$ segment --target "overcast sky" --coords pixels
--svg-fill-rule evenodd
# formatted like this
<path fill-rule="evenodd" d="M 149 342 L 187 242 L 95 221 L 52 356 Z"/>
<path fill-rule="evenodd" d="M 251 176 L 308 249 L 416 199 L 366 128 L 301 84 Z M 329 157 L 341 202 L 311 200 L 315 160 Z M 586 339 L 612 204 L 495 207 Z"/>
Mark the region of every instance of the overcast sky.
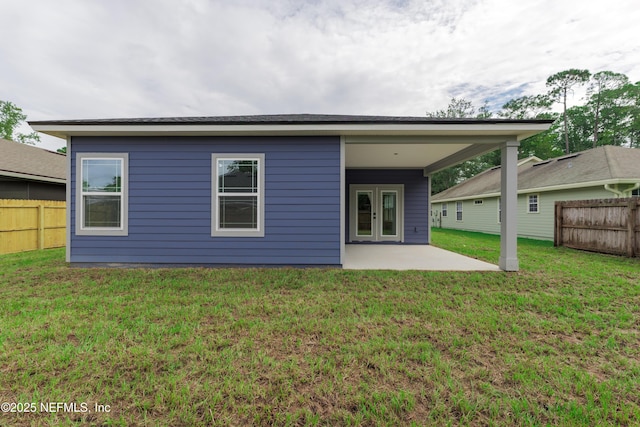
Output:
<path fill-rule="evenodd" d="M 481 106 L 485 99 L 497 110 L 505 101 L 523 95 L 542 93 L 547 76 L 569 68 L 585 68 L 593 72 L 609 70 L 626 74 L 633 81 L 640 80 L 640 6 L 637 0 L 233 0 L 0 0 L 0 99 L 13 102 L 24 110 L 30 120 L 93 118 L 302 113 L 398 115 L 424 116 L 426 112 L 445 108 L 451 97 L 463 97 Z M 43 136 L 43 147 L 54 149 L 63 145 L 62 139 Z"/>

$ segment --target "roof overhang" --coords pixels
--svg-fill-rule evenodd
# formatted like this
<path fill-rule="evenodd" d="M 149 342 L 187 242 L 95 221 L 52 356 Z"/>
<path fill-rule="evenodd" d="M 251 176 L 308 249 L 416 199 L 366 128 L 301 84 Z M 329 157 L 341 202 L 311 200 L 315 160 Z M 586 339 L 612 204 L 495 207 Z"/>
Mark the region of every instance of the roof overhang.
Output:
<path fill-rule="evenodd" d="M 343 124 L 339 123 L 321 124 L 158 124 L 92 124 L 48 122 L 29 122 L 34 130 L 53 136 L 65 139 L 69 136 L 152 136 L 163 135 L 186 136 L 217 136 L 298 135 L 376 136 L 482 136 L 493 135 L 510 136 L 517 135 L 518 139 L 523 139 L 548 129 L 550 123 L 543 121 L 520 123 L 464 123 L 445 124 L 441 123 L 373 124 Z"/>
<path fill-rule="evenodd" d="M 346 145 L 346 168 L 423 168 L 427 175 L 498 148 L 507 141 L 519 141 L 548 129 L 552 121 L 544 120 L 465 120 L 417 118 L 388 118 L 356 116 L 354 120 L 333 121 L 328 119 L 317 121 L 300 119 L 292 122 L 274 122 L 237 120 L 215 121 L 186 123 L 191 119 L 137 119 L 46 121 L 29 122 L 35 131 L 62 138 L 81 136 L 327 136 L 340 136 Z"/>

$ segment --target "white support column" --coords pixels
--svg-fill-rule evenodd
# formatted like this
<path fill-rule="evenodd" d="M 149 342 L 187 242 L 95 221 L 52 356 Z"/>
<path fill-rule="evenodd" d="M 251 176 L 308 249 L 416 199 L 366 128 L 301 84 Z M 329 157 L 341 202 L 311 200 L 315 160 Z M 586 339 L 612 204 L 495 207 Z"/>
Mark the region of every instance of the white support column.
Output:
<path fill-rule="evenodd" d="M 340 264 L 344 265 L 345 261 L 346 241 L 345 232 L 346 234 L 346 194 L 345 196 L 346 188 L 346 148 L 345 137 L 341 135 L 340 140 Z"/>
<path fill-rule="evenodd" d="M 501 149 L 501 210 L 502 214 L 501 223 L 501 244 L 499 262 L 499 267 L 505 271 L 518 271 L 519 265 L 517 254 L 517 196 L 518 187 L 517 183 L 518 177 L 517 170 L 519 142 L 515 139 L 505 143 Z"/>
<path fill-rule="evenodd" d="M 429 175 L 427 176 L 428 184 L 428 190 L 427 188 L 428 194 L 428 224 L 427 231 L 428 235 L 427 244 L 431 245 L 431 227 L 432 203 L 431 198 L 432 186 L 431 188 L 432 180 L 432 176 L 434 175 Z"/>

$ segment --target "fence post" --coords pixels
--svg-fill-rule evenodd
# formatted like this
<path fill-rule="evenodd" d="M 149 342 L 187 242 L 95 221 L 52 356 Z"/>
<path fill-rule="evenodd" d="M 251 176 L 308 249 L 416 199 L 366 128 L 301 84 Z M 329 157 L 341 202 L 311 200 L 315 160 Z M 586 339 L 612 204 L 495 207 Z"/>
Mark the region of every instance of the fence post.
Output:
<path fill-rule="evenodd" d="M 562 246 L 562 206 L 561 202 L 555 201 L 555 216 L 554 239 L 554 247 Z"/>
<path fill-rule="evenodd" d="M 45 246 L 44 238 L 45 224 L 45 216 L 44 205 L 40 204 L 38 207 L 38 248 L 43 250 Z"/>
<path fill-rule="evenodd" d="M 636 210 L 638 204 L 636 198 L 629 198 L 627 212 L 628 216 L 627 221 L 627 246 L 626 251 L 628 257 L 634 257 L 637 250 L 635 246 L 636 238 L 635 240 L 636 216 Z"/>

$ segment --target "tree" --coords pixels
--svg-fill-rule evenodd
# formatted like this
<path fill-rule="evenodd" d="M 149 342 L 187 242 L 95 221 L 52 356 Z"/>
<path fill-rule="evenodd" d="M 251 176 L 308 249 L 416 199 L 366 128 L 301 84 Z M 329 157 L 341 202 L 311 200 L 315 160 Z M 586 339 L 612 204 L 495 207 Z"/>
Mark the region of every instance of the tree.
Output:
<path fill-rule="evenodd" d="M 0 101 L 0 138 L 26 144 L 35 145 L 35 143 L 40 141 L 39 135 L 35 132 L 28 134 L 16 133 L 16 130 L 26 121 L 26 116 L 19 107 L 8 101 Z"/>
<path fill-rule="evenodd" d="M 590 73 L 588 70 L 570 69 L 555 74 L 549 77 L 546 82 L 546 86 L 550 88 L 549 93 L 550 97 L 557 102 L 562 102 L 563 106 L 564 137 L 565 141 L 565 153 L 570 154 L 568 129 L 567 106 L 567 97 L 569 92 L 577 85 L 581 85 L 587 83 L 590 77 Z"/>
<path fill-rule="evenodd" d="M 554 100 L 547 94 L 542 95 L 524 96 L 513 99 L 504 104 L 501 111 L 499 112 L 499 116 L 512 119 L 525 119 L 548 118 L 549 112 Z"/>
<path fill-rule="evenodd" d="M 591 110 L 585 105 L 577 105 L 568 109 L 566 114 L 568 123 L 567 132 L 568 132 L 569 146 L 570 152 L 574 152 L 583 151 L 592 148 L 591 138 L 594 125 L 594 116 Z"/>
<path fill-rule="evenodd" d="M 540 95 L 524 96 L 513 99 L 504 104 L 499 114 L 500 117 L 511 119 L 547 119 L 556 120 L 558 117 L 557 113 L 551 112 L 550 109 L 553 104 L 553 100 L 546 94 Z M 519 149 L 519 157 L 524 158 L 536 156 L 542 159 L 552 158 L 561 155 L 563 151 L 556 148 L 558 141 L 558 134 L 557 125 L 553 125 L 547 130 L 525 139 L 521 141 Z"/>
<path fill-rule="evenodd" d="M 640 82 L 636 82 L 635 84 L 628 84 L 619 89 L 623 94 L 628 103 L 626 108 L 628 117 L 627 131 L 629 142 L 629 146 L 632 147 L 640 148 Z"/>
<path fill-rule="evenodd" d="M 590 98 L 589 102 L 593 108 L 594 119 L 593 132 L 593 149 L 598 145 L 600 121 L 601 112 L 603 104 L 603 99 L 607 99 L 607 94 L 610 94 L 612 90 L 618 89 L 629 83 L 629 79 L 626 75 L 609 71 L 602 71 L 594 74 L 591 78 L 591 82 L 587 90 L 587 94 Z"/>
<path fill-rule="evenodd" d="M 464 162 L 436 173 L 432 177 L 432 192 L 435 194 L 453 186 L 465 179 L 472 177 L 486 169 L 500 164 L 500 152 L 492 152 Z M 476 109 L 472 102 L 462 98 L 458 98 L 452 97 L 446 109 L 436 111 L 432 113 L 427 113 L 427 117 L 438 118 L 469 118 L 488 119 L 494 115 L 490 110 L 486 101 L 481 108 Z"/>
<path fill-rule="evenodd" d="M 436 118 L 470 118 L 475 116 L 476 110 L 471 101 L 469 101 L 463 98 L 457 98 L 453 97 L 445 110 L 438 110 L 431 113 L 427 112 L 427 117 Z"/>

